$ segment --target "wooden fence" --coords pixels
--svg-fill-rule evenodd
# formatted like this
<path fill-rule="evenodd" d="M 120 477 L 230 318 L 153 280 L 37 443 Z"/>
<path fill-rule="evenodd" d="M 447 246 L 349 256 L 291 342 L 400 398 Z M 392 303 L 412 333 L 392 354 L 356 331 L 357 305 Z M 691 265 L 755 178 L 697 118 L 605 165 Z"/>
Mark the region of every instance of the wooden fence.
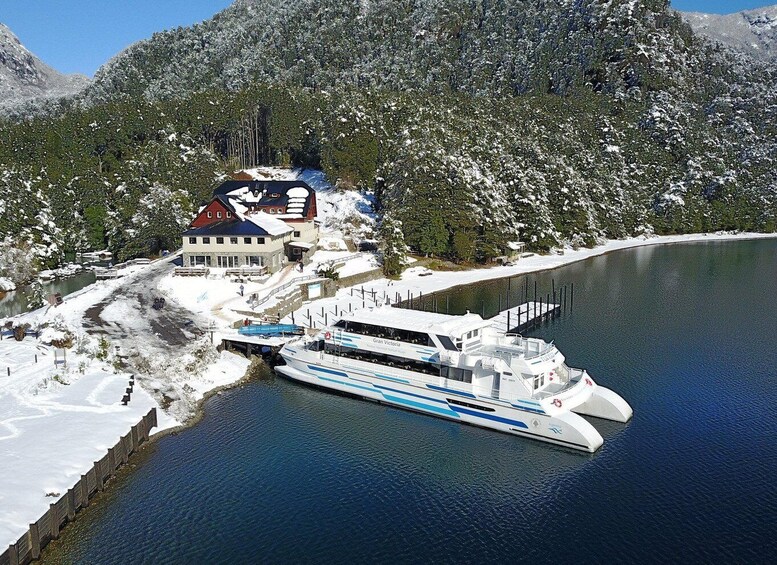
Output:
<path fill-rule="evenodd" d="M 15 543 L 10 545 L 8 549 L 0 555 L 0 565 L 23 565 L 39 558 L 41 551 L 51 540 L 58 539 L 62 527 L 75 519 L 76 513 L 89 505 L 89 500 L 97 493 L 103 490 L 106 480 L 113 476 L 118 468 L 127 463 L 130 454 L 136 451 L 141 444 L 148 440 L 151 429 L 157 426 L 157 411 L 153 407 L 130 431 L 126 436 L 121 437 L 118 443 L 101 459 L 95 462 L 92 468 L 70 489 L 57 501 L 51 504 L 48 511 L 36 522 L 30 524 L 29 530 Z"/>

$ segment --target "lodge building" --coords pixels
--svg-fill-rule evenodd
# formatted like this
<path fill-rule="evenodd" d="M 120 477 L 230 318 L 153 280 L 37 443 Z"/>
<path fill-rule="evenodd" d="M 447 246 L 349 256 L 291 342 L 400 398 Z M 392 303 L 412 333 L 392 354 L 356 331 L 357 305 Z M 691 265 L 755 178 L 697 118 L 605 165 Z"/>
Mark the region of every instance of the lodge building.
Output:
<path fill-rule="evenodd" d="M 317 211 L 315 191 L 302 181 L 229 180 L 215 190 L 211 201 L 202 208 L 183 235 L 183 267 L 202 266 L 220 268 L 263 267 L 270 273 L 277 271 L 289 262 L 308 262 L 318 243 L 319 229 L 315 219 Z"/>

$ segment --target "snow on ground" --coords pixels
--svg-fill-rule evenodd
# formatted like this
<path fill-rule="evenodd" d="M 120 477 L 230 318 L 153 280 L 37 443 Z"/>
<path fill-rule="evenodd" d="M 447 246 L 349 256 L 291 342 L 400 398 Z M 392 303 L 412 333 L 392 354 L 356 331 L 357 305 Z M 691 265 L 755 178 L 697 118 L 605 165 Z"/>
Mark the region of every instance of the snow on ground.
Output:
<path fill-rule="evenodd" d="M 374 193 L 370 191 L 340 190 L 331 185 L 327 180 L 323 171 L 315 169 L 292 169 L 276 167 L 263 167 L 243 171 L 259 180 L 302 180 L 316 191 L 317 203 L 317 218 L 321 223 L 322 232 L 348 236 L 357 241 L 373 237 L 376 215 L 374 210 L 375 200 Z"/>
<path fill-rule="evenodd" d="M 70 487 L 152 407 L 157 407 L 159 426 L 154 432 L 178 425 L 192 414 L 193 404 L 209 391 L 235 382 L 244 376 L 249 361 L 231 353 L 217 353 L 204 336 L 168 355 L 158 355 L 151 343 L 157 336 L 149 323 L 125 295 L 112 293 L 134 284 L 145 285 L 145 274 L 155 265 L 136 265 L 122 270 L 123 278 L 100 281 L 66 297 L 61 306 L 44 308 L 15 318 L 15 323 L 30 323 L 33 328 L 48 324 L 38 339 L 29 337 L 20 342 L 8 337 L 0 341 L 0 548 L 19 540 L 30 523 L 41 517 L 51 503 Z M 119 331 L 134 343 L 146 344 L 153 350 L 147 359 L 146 375 L 138 375 L 129 406 L 121 406 L 121 400 L 130 375 L 119 367 L 113 343 L 128 343 L 118 339 Z M 109 339 L 101 344 L 99 336 L 87 334 L 88 312 L 110 296 L 115 297 L 98 314 L 104 325 L 100 328 Z M 67 367 L 54 367 L 54 349 L 45 343 L 71 335 L 75 345 L 67 350 Z M 160 394 L 184 392 L 184 401 L 174 403 L 166 413 L 159 405 Z"/>
<path fill-rule="evenodd" d="M 398 292 L 405 300 L 408 291 L 415 296 L 440 291 L 456 286 L 470 284 L 481 281 L 514 276 L 558 267 L 614 251 L 650 245 L 690 242 L 722 241 L 740 239 L 776 238 L 777 234 L 737 233 L 719 233 L 714 234 L 696 234 L 632 238 L 621 240 L 610 240 L 605 244 L 594 248 L 566 249 L 563 255 L 534 255 L 519 260 L 515 265 L 460 271 L 434 272 L 424 267 L 412 267 L 404 271 L 399 281 L 382 278 L 358 286 L 359 290 L 354 292 L 348 288 L 340 289 L 335 297 L 323 299 L 301 307 L 294 313 L 296 322 L 308 321 L 308 313 L 316 327 L 322 326 L 321 307 L 331 316 L 335 312 L 384 304 L 388 298 L 393 302 Z M 283 323 L 291 323 L 291 314 L 283 319 Z M 362 287 L 366 298 L 362 299 Z"/>
<path fill-rule="evenodd" d="M 103 300 L 114 291 L 119 288 L 135 275 L 148 266 L 142 265 L 133 265 L 122 269 L 118 272 L 122 275 L 118 278 L 99 281 L 65 297 L 64 304 L 54 308 L 47 307 L 18 316 L 17 321 L 30 323 L 35 326 L 41 323 L 57 319 L 75 329 L 83 330 L 82 322 L 86 311 L 95 304 Z"/>
<path fill-rule="evenodd" d="M 0 547 L 5 547 L 23 535 L 30 523 L 37 520 L 60 495 L 68 490 L 111 447 L 157 403 L 145 392 L 137 386 L 127 407 L 120 404 L 130 376 L 94 358 L 93 352 L 68 350 L 66 367 L 54 366 L 54 349 L 31 337 L 19 342 L 7 337 L 0 342 L 0 367 L 3 373 L 0 379 L 0 524 Z M 159 411 L 160 429 L 177 423 Z"/>
<path fill-rule="evenodd" d="M 375 226 L 374 194 L 370 192 L 365 193 L 349 190 L 340 190 L 332 188 L 325 191 L 317 191 L 317 217 L 321 223 L 322 230 L 331 233 L 338 233 L 352 237 L 355 241 L 373 238 Z"/>
<path fill-rule="evenodd" d="M 273 309 L 286 292 L 293 292 L 291 288 L 276 295 L 276 289 L 296 280 L 302 279 L 308 280 L 322 268 L 334 265 L 341 278 L 377 269 L 380 265 L 374 253 L 353 253 L 349 251 L 328 251 L 320 250 L 315 252 L 311 258 L 311 263 L 300 272 L 293 263 L 288 265 L 268 278 L 258 281 L 233 281 L 223 277 L 223 269 L 211 269 L 210 277 L 182 277 L 169 274 L 160 281 L 158 289 L 167 297 L 176 301 L 193 312 L 207 318 L 218 328 L 230 327 L 234 322 L 244 319 L 248 312 L 254 312 L 258 315 L 265 311 Z M 275 298 L 262 302 L 256 309 L 252 308 L 252 295 L 261 300 L 271 295 Z M 244 294 L 239 293 L 242 285 Z"/>

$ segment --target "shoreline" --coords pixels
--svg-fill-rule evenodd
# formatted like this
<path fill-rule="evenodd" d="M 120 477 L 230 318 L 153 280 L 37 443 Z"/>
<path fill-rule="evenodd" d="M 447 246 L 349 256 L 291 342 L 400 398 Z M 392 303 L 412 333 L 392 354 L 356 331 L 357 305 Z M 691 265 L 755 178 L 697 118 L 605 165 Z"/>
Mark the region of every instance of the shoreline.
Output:
<path fill-rule="evenodd" d="M 651 238 L 632 238 L 624 240 L 612 240 L 603 245 L 592 248 L 583 248 L 576 250 L 566 249 L 564 255 L 538 255 L 520 259 L 516 265 L 507 267 L 502 266 L 461 271 L 438 271 L 427 277 L 418 277 L 412 266 L 404 272 L 400 280 L 378 279 L 363 287 L 376 285 L 380 288 L 387 288 L 391 291 L 400 290 L 421 290 L 425 293 L 440 292 L 481 282 L 496 280 L 550 270 L 587 259 L 622 250 L 641 247 L 685 243 L 729 242 L 762 239 L 777 239 L 777 233 L 765 234 L 694 234 L 674 236 L 659 236 Z M 156 442 L 169 435 L 176 435 L 200 423 L 205 416 L 204 406 L 207 401 L 219 393 L 237 388 L 262 377 L 253 370 L 253 363 L 246 368 L 243 374 L 232 382 L 221 384 L 210 389 L 202 391 L 202 397 L 195 402 L 191 416 L 179 424 L 161 429 L 149 437 L 148 446 L 156 446 Z M 319 300 L 313 303 L 322 305 L 340 301 L 348 295 L 349 289 L 361 286 L 341 288 L 335 297 Z M 164 413 L 164 409 L 158 405 L 158 409 Z M 85 289 L 77 293 L 83 293 Z"/>
<path fill-rule="evenodd" d="M 420 281 L 431 283 L 445 283 L 445 287 L 434 284 L 424 284 L 419 286 L 436 286 L 434 292 L 444 291 L 455 287 L 468 285 L 477 282 L 504 279 L 527 274 L 546 271 L 565 266 L 591 258 L 602 256 L 619 251 L 652 246 L 698 243 L 745 241 L 767 239 L 777 239 L 777 233 L 759 233 L 748 232 L 744 233 L 689 234 L 665 236 L 656 236 L 649 238 L 630 238 L 619 240 L 609 240 L 604 244 L 592 248 L 564 249 L 564 254 L 535 255 L 519 259 L 514 265 L 456 271 L 437 271 Z M 405 273 L 413 268 L 412 264 L 404 272 L 400 279 L 395 281 L 392 286 L 403 283 L 410 283 L 413 279 L 403 277 Z M 439 279 L 460 276 L 469 280 L 453 284 Z M 486 275 L 480 278 L 468 276 L 476 273 Z M 381 282 L 385 279 L 377 279 L 375 283 Z"/>
<path fill-rule="evenodd" d="M 409 265 L 398 279 L 379 278 L 367 283 L 339 289 L 335 296 L 309 302 L 294 311 L 295 319 L 304 320 L 307 314 L 311 314 L 313 322 L 318 328 L 324 321 L 319 314 L 322 309 L 332 311 L 333 307 L 345 312 L 349 306 L 361 308 L 363 301 L 360 291 L 358 296 L 350 294 L 354 288 L 380 297 L 381 302 L 387 298 L 398 295 L 401 303 L 406 295 L 417 296 L 421 294 L 428 295 L 482 282 L 511 278 L 550 270 L 617 251 L 669 244 L 727 242 L 766 239 L 777 240 L 777 233 L 759 234 L 761 233 L 742 233 L 693 234 L 632 238 L 617 240 L 609 240 L 604 244 L 593 248 L 565 249 L 563 255 L 536 255 L 519 259 L 514 265 L 451 271 L 433 271 L 429 276 L 418 276 L 428 268 Z M 292 315 L 283 317 L 282 323 L 292 323 Z"/>
<path fill-rule="evenodd" d="M 252 369 L 254 363 L 252 359 L 249 365 L 243 375 L 233 382 L 222 384 L 203 392 L 203 396 L 196 401 L 191 417 L 176 425 L 165 428 L 149 436 L 149 444 L 169 435 L 176 435 L 198 424 L 205 417 L 204 405 L 209 399 L 223 392 L 238 388 L 254 380 L 263 380 L 260 376 L 254 373 Z M 260 357 L 256 357 L 264 364 L 271 369 L 269 365 Z M 229 353 L 241 357 L 238 353 Z M 165 411 L 160 405 L 159 410 Z"/>
<path fill-rule="evenodd" d="M 154 454 L 159 442 L 166 437 L 173 436 L 186 431 L 201 422 L 205 416 L 204 404 L 210 399 L 223 392 L 238 388 L 254 380 L 265 380 L 254 369 L 253 361 L 241 377 L 233 382 L 220 385 L 203 393 L 202 397 L 196 403 L 195 409 L 191 417 L 178 425 L 167 427 L 149 435 L 148 439 L 131 455 L 126 464 L 118 468 L 115 475 L 104 484 L 104 489 L 92 499 L 87 507 L 83 508 L 76 513 L 75 519 L 66 523 L 62 528 L 59 538 L 50 542 L 42 551 L 40 561 L 55 558 L 62 549 L 62 545 L 69 541 L 66 536 L 70 533 L 77 535 L 77 526 L 94 513 L 101 511 L 106 507 L 102 503 L 106 499 L 110 499 L 111 494 L 116 492 L 115 488 L 130 477 L 139 466 L 147 462 Z M 259 358 L 263 364 L 270 368 L 264 361 Z M 159 405 L 158 410 L 163 410 Z"/>

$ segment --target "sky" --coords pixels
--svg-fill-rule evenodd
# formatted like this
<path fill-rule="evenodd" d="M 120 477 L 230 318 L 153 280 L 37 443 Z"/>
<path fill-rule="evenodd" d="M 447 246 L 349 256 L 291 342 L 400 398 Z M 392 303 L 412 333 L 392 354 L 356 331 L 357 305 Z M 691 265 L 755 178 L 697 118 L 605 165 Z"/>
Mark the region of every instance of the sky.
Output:
<path fill-rule="evenodd" d="M 674 0 L 670 0 L 672 7 L 678 10 L 687 11 L 727 14 L 750 9 L 777 4 L 777 0 Z"/>
<path fill-rule="evenodd" d="M 233 0 L 0 0 L 0 21 L 8 26 L 26 47 L 47 64 L 62 72 L 84 74 L 91 77 L 100 66 L 124 48 L 137 41 L 149 37 L 155 32 L 180 26 L 186 26 L 209 18 L 229 5 Z M 776 0 L 671 0 L 672 7 L 680 10 L 727 13 L 773 4 Z"/>
<path fill-rule="evenodd" d="M 209 18 L 231 4 L 233 0 L 0 0 L 0 22 L 8 26 L 26 47 L 48 65 L 64 73 L 80 73 L 91 77 L 100 66 L 124 48 L 137 41 L 149 37 L 155 32 L 180 26 L 186 26 Z"/>

